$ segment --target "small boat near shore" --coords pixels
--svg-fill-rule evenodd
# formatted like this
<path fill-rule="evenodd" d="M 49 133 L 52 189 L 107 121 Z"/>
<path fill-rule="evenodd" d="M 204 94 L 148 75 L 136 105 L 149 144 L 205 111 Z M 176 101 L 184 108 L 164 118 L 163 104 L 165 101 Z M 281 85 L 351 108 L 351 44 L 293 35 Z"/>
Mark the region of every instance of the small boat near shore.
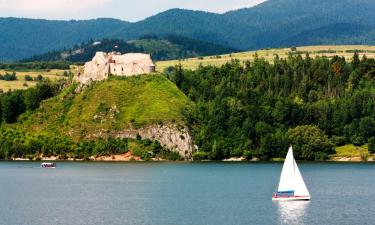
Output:
<path fill-rule="evenodd" d="M 49 168 L 53 169 L 56 168 L 56 163 L 43 162 L 42 164 L 41 162 L 41 168 Z"/>
<path fill-rule="evenodd" d="M 299 200 L 306 201 L 310 200 L 310 195 L 295 160 L 293 154 L 293 150 L 291 145 L 288 151 L 283 167 L 280 178 L 279 184 L 277 190 L 272 197 L 272 200 L 279 201 L 297 201 Z"/>

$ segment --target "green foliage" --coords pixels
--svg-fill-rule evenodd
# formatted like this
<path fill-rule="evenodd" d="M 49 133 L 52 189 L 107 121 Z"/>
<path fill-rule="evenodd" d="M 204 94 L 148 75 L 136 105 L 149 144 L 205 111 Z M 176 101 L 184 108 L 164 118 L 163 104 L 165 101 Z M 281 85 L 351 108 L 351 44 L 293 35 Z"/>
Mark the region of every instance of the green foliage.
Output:
<path fill-rule="evenodd" d="M 199 152 L 195 152 L 193 155 L 193 159 L 196 161 L 206 160 L 208 157 L 207 153 L 202 151 L 197 151 Z"/>
<path fill-rule="evenodd" d="M 195 103 L 194 107 L 188 110 L 185 114 L 195 142 L 199 148 L 200 152 L 205 152 L 208 159 L 220 159 L 236 156 L 255 157 L 264 159 L 285 157 L 288 146 L 294 142 L 298 159 L 323 160 L 333 153 L 333 144 L 341 146 L 350 143 L 361 145 L 374 135 L 375 103 L 375 81 L 368 74 L 375 69 L 375 60 L 365 58 L 358 61 L 355 55 L 352 62 L 348 62 L 343 58 L 337 56 L 330 59 L 323 57 L 313 58 L 290 55 L 286 60 L 276 57 L 273 65 L 261 58 L 256 58 L 254 62 L 247 62 L 243 64 L 235 60 L 220 67 L 202 66 L 193 71 L 185 70 L 179 65 L 173 68 L 168 68 L 166 75 L 172 81 Z M 306 135 L 302 138 L 297 135 Z M 353 73 L 356 77 L 354 82 Z"/>
<path fill-rule="evenodd" d="M 54 96 L 59 93 L 61 83 L 54 83 L 49 81 L 38 83 L 35 87 L 24 90 L 18 90 L 0 94 L 0 121 L 4 121 L 7 123 L 13 123 L 17 120 L 18 116 L 28 110 L 32 111 L 38 108 L 41 101 L 48 98 Z"/>
<path fill-rule="evenodd" d="M 42 70 L 59 69 L 64 70 L 69 70 L 70 68 L 70 63 L 62 61 L 56 61 L 52 62 L 33 62 L 25 63 L 21 62 L 17 63 L 0 63 L 0 69 L 7 70 L 15 71 Z"/>
<path fill-rule="evenodd" d="M 369 153 L 374 154 L 375 152 L 375 137 L 372 137 L 368 139 L 368 149 Z"/>
<path fill-rule="evenodd" d="M 302 159 L 313 160 L 313 159 L 322 160 L 326 158 L 330 154 L 334 153 L 333 145 L 328 138 L 328 136 L 316 126 L 307 125 L 303 126 L 299 126 L 288 131 L 288 135 L 290 140 L 293 145 L 296 158 Z"/>
<path fill-rule="evenodd" d="M 17 77 L 15 72 L 14 72 L 10 74 L 8 73 L 3 74 L 5 75 L 0 75 L 0 80 L 11 81 L 17 80 Z"/>
<path fill-rule="evenodd" d="M 236 51 L 235 49 L 191 39 L 173 35 L 169 35 L 164 37 L 148 36 L 129 42 L 122 40 L 113 40 L 105 39 L 95 43 L 91 42 L 85 43 L 68 50 L 54 51 L 39 55 L 38 55 L 22 60 L 27 62 L 44 61 L 54 61 L 59 60 L 73 62 L 83 62 L 90 61 L 98 51 L 109 52 L 115 51 L 123 53 L 136 52 L 146 52 L 150 54 L 154 60 L 164 60 L 181 58 L 194 57 L 200 55 L 222 54 Z"/>
<path fill-rule="evenodd" d="M 161 147 L 159 143 L 139 139 L 130 141 L 126 139 L 114 139 L 112 133 L 123 129 L 146 126 L 153 124 L 184 123 L 183 111 L 192 104 L 187 97 L 171 82 L 162 75 L 149 75 L 125 78 L 112 77 L 107 80 L 92 85 L 78 94 L 75 91 L 77 83 L 60 90 L 67 83 L 53 83 L 46 81 L 39 83 L 34 87 L 21 91 L 16 91 L 0 94 L 0 114 L 4 121 L 0 128 L 5 128 L 1 132 L 4 136 L 0 136 L 4 140 L 0 145 L 3 149 L 0 153 L 3 158 L 25 157 L 29 155 L 36 158 L 38 155 L 67 157 L 87 159 L 92 156 L 99 156 L 125 153 L 129 150 L 146 161 L 155 156 L 171 160 L 181 160 L 179 153 L 171 152 Z M 93 138 L 100 133 L 100 138 Z M 6 135 L 9 131 L 13 135 Z"/>
<path fill-rule="evenodd" d="M 33 81 L 33 78 L 29 75 L 25 75 L 24 78 L 25 81 Z"/>

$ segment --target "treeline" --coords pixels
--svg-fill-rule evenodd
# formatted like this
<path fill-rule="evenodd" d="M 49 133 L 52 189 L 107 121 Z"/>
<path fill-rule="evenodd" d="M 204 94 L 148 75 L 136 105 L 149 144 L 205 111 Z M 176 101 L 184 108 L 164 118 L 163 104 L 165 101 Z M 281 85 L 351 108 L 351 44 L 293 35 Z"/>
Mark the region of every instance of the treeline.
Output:
<path fill-rule="evenodd" d="M 195 159 L 219 159 L 243 156 L 247 158 L 257 157 L 264 159 L 279 157 L 284 157 L 289 145 L 293 143 L 297 159 L 319 160 L 324 159 L 334 152 L 334 146 L 339 146 L 351 143 L 358 145 L 369 143 L 373 145 L 375 133 L 375 60 L 364 57 L 360 59 L 356 53 L 351 62 L 347 62 L 345 58 L 336 56 L 331 59 L 323 57 L 314 58 L 290 55 L 287 59 L 281 59 L 276 56 L 272 64 L 260 58 L 256 57 L 254 62 L 247 62 L 243 64 L 238 61 L 233 61 L 221 67 L 201 66 L 195 71 L 185 70 L 178 66 L 166 70 L 167 75 L 197 106 L 185 113 L 194 139 L 199 148 L 199 152 L 195 154 Z"/>
<path fill-rule="evenodd" d="M 28 62 L 8 63 L 0 63 L 0 69 L 5 70 L 18 71 L 37 70 L 49 70 L 54 69 L 69 70 L 70 68 L 70 62 L 62 61 L 51 61 L 47 62 Z"/>
<path fill-rule="evenodd" d="M 17 158 L 27 158 L 33 160 L 37 160 L 43 157 L 49 157 L 54 156 L 61 160 L 69 159 L 81 159 L 88 160 L 92 157 L 109 156 L 119 154 L 123 154 L 131 151 L 133 156 L 139 157 L 143 160 L 148 161 L 155 157 L 170 160 L 183 160 L 179 154 L 175 152 L 172 152 L 162 147 L 159 142 L 155 141 L 137 139 L 117 138 L 108 137 L 106 138 L 99 138 L 92 140 L 85 140 L 75 141 L 71 138 L 62 134 L 55 134 L 51 133 L 39 135 L 34 135 L 29 131 L 25 132 L 25 131 L 16 127 L 0 127 L 0 160 L 11 160 Z"/>
<path fill-rule="evenodd" d="M 47 80 L 40 82 L 34 87 L 23 90 L 18 90 L 2 93 L 0 95 L 0 126 L 2 122 L 9 123 L 13 123 L 17 120 L 18 116 L 27 111 L 27 110 L 32 111 L 38 108 L 42 100 L 52 97 L 58 94 L 61 88 L 62 83 L 56 82 L 52 82 Z"/>
<path fill-rule="evenodd" d="M 0 74 L 0 80 L 11 81 L 17 80 L 17 77 L 15 72 L 11 73 L 6 72 L 4 75 Z"/>
<path fill-rule="evenodd" d="M 16 158 L 22 158 L 37 159 L 42 156 L 45 157 L 57 156 L 61 159 L 66 159 L 69 157 L 77 159 L 88 159 L 93 155 L 97 156 L 119 154 L 128 152 L 128 139 L 115 139 L 111 138 L 107 139 L 100 139 L 88 141 L 83 140 L 78 143 L 73 141 L 72 139 L 63 135 L 55 135 L 51 134 L 34 136 L 19 130 L 11 128 L 4 128 L 0 128 L 0 160 L 10 160 Z"/>

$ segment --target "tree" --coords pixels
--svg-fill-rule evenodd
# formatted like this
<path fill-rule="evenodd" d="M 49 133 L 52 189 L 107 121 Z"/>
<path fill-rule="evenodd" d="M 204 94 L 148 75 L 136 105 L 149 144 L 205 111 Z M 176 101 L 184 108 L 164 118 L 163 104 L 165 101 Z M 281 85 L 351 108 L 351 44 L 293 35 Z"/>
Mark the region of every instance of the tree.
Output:
<path fill-rule="evenodd" d="M 24 102 L 22 96 L 22 92 L 20 91 L 16 91 L 5 95 L 2 97 L 1 102 L 3 120 L 8 123 L 14 123 L 17 119 L 19 115 L 25 111 L 25 107 Z"/>
<path fill-rule="evenodd" d="M 290 140 L 293 145 L 295 152 L 296 158 L 302 159 L 313 160 L 317 156 L 318 156 L 322 153 L 327 155 L 333 153 L 333 145 L 330 141 L 325 133 L 316 126 L 310 125 L 306 125 L 302 126 L 299 126 L 288 131 L 288 136 Z"/>
<path fill-rule="evenodd" d="M 372 137 L 368 139 L 368 149 L 369 153 L 374 154 L 375 152 L 375 137 Z"/>

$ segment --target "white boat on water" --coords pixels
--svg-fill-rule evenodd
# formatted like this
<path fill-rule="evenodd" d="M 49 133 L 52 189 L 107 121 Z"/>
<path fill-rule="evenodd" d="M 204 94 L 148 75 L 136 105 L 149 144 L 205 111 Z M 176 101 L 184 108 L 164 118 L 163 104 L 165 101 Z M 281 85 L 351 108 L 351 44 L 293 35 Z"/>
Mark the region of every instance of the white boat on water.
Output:
<path fill-rule="evenodd" d="M 42 164 L 41 162 L 41 168 L 56 168 L 56 163 L 43 162 Z"/>
<path fill-rule="evenodd" d="M 291 145 L 288 152 L 283 166 L 277 191 L 273 194 L 272 200 L 279 201 L 290 201 L 303 200 L 307 201 L 310 200 L 310 195 L 295 160 L 293 156 L 293 150 Z"/>

